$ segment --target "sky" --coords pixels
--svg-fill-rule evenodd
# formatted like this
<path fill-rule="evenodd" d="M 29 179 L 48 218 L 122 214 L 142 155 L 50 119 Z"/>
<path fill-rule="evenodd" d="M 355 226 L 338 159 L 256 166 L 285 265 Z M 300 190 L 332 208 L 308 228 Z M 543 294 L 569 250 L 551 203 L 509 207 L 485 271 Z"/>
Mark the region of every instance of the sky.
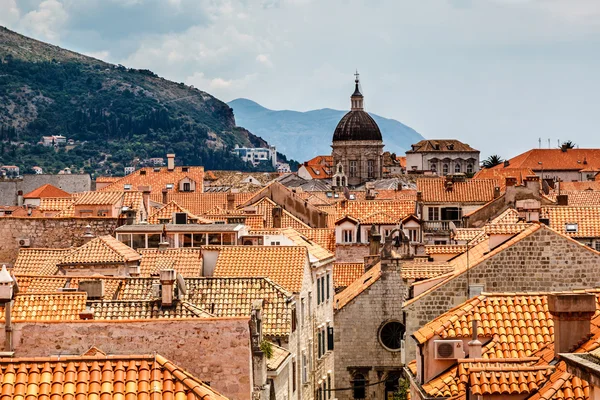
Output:
<path fill-rule="evenodd" d="M 558 141 L 571 140 L 581 147 L 600 147 L 600 0 L 173 0 L 0 0 L 0 24 L 23 34 L 114 63 L 151 70 L 168 79 L 193 85 L 226 102 L 244 96 L 268 108 L 304 111 L 322 108 L 348 109 L 355 69 L 359 69 L 366 110 L 401 121 L 428 138 L 456 138 L 482 151 L 482 158 L 495 153 L 507 158 L 540 145 L 556 147 Z"/>

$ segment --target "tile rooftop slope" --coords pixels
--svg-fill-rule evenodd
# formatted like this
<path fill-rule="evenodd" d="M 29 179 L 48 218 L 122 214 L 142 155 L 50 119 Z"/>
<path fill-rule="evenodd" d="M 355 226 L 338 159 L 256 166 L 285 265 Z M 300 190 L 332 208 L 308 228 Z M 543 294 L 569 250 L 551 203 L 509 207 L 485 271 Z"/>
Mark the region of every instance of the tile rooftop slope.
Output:
<path fill-rule="evenodd" d="M 567 191 L 565 192 L 574 191 L 600 191 L 600 182 L 597 178 L 595 181 L 578 181 L 574 182 L 560 181 L 555 184 L 555 188 L 549 192 L 558 194 L 558 188 L 560 188 L 560 192 Z"/>
<path fill-rule="evenodd" d="M 72 209 L 75 201 L 74 197 L 68 196 L 70 197 L 60 197 L 40 198 L 40 204 L 38 208 L 41 211 L 59 211 L 63 210 Z"/>
<path fill-rule="evenodd" d="M 70 356 L 66 355 L 30 358 L 0 358 L 0 379 L 3 383 L 2 392 L 9 398 L 22 399 L 26 398 L 115 399 L 127 399 L 132 398 L 147 400 L 156 398 L 169 399 L 228 400 L 225 397 L 160 355 L 121 355 L 109 356 L 100 354 L 96 356 Z"/>
<path fill-rule="evenodd" d="M 112 299 L 116 297 L 121 288 L 126 283 L 126 278 L 112 277 L 83 276 L 79 277 L 53 276 L 43 276 L 21 275 L 16 274 L 15 276 L 18 284 L 20 293 L 60 293 L 59 290 L 63 288 L 79 288 L 79 282 L 82 281 L 96 280 L 101 279 L 104 283 L 104 299 Z"/>
<path fill-rule="evenodd" d="M 454 240 L 459 241 L 471 241 L 485 233 L 483 229 L 479 228 L 457 228 L 456 233 L 453 238 Z"/>
<path fill-rule="evenodd" d="M 565 191 L 561 190 L 561 194 L 568 196 L 568 206 L 595 206 L 600 205 L 600 191 L 589 191 L 585 190 L 581 191 Z M 550 192 L 548 196 L 552 201 L 556 202 L 556 195 L 559 193 L 555 190 Z"/>
<path fill-rule="evenodd" d="M 489 224 L 482 227 L 487 235 L 514 235 L 519 233 L 525 230 L 531 226 L 531 224 L 525 223 L 498 223 L 494 224 Z"/>
<path fill-rule="evenodd" d="M 598 169 L 600 166 L 600 149 L 569 149 L 565 152 L 560 149 L 532 149 L 513 158 L 508 160 L 509 164 L 508 168 L 529 168 L 536 171 L 541 169 L 540 161 L 544 170 L 548 171 L 552 170 L 569 171 L 579 171 L 583 169 L 593 168 Z M 494 169 L 501 169 L 505 168 L 503 163 L 492 168 Z"/>
<path fill-rule="evenodd" d="M 336 289 L 342 288 L 343 289 L 347 287 L 359 278 L 364 274 L 364 263 L 339 263 L 335 262 L 333 266 L 333 282 Z"/>
<path fill-rule="evenodd" d="M 219 252 L 214 273 L 215 277 L 267 277 L 287 290 L 298 294 L 301 288 L 305 269 L 308 259 L 308 252 L 306 246 L 223 246 Z"/>
<path fill-rule="evenodd" d="M 446 263 L 426 263 L 414 262 L 412 263 L 406 263 L 402 265 L 401 275 L 403 279 L 410 280 L 425 280 L 442 276 L 454 271 L 454 267 L 450 264 Z"/>
<path fill-rule="evenodd" d="M 161 306 L 161 302 L 158 298 L 157 300 L 118 300 L 96 301 L 89 301 L 87 304 L 93 312 L 94 320 L 120 320 L 143 319 L 162 319 L 185 318 L 208 318 L 214 316 L 204 310 L 186 301 L 175 301 L 173 306 L 167 307 Z"/>
<path fill-rule="evenodd" d="M 361 276 L 349 285 L 341 292 L 335 295 L 335 309 L 340 310 L 349 303 L 361 293 L 368 289 L 372 284 L 378 280 L 381 275 L 381 263 L 378 263 L 372 267 Z"/>
<path fill-rule="evenodd" d="M 600 237 L 600 203 L 595 206 L 548 206 L 542 207 L 541 216 L 549 219 L 549 226 L 553 229 L 567 236 L 575 238 L 595 238 Z M 570 223 L 577 223 L 577 230 L 574 232 L 567 231 L 566 225 Z"/>
<path fill-rule="evenodd" d="M 17 294 L 14 300 L 14 304 L 12 308 L 12 321 L 57 321 L 80 320 L 79 315 L 86 307 L 87 294 L 82 292 L 75 293 L 33 293 Z M 0 317 L 3 322 L 4 319 L 4 308 L 2 305 L 2 314 Z"/>
<path fill-rule="evenodd" d="M 305 236 L 322 247 L 331 252 L 335 254 L 335 248 L 336 244 L 335 240 L 335 230 L 327 228 L 304 228 L 300 229 L 296 229 L 301 235 Z"/>
<path fill-rule="evenodd" d="M 122 177 L 106 176 L 99 176 L 95 178 L 96 183 L 111 183 L 117 181 L 117 180 L 122 179 Z"/>
<path fill-rule="evenodd" d="M 70 198 L 71 194 L 50 184 L 45 184 L 24 195 L 23 198 L 25 199 L 48 198 Z"/>
<path fill-rule="evenodd" d="M 181 298 L 218 317 L 250 316 L 253 300 L 264 299 L 263 312 L 263 324 L 265 335 L 272 337 L 288 336 L 291 330 L 291 318 L 290 293 L 267 278 L 230 278 L 203 277 L 199 278 L 185 278 L 187 294 Z M 144 278 L 132 278 L 127 280 L 119 295 L 120 300 L 147 300 L 152 299 L 152 283 L 158 283 L 158 279 Z"/>
<path fill-rule="evenodd" d="M 376 212 L 360 220 L 361 224 L 382 224 L 391 225 L 398 224 L 399 220 L 393 216 L 389 215 L 388 213 L 382 212 Z"/>
<path fill-rule="evenodd" d="M 413 150 L 408 150 L 407 153 L 434 152 L 438 151 L 441 152 L 453 151 L 456 152 L 472 152 L 477 151 L 465 143 L 460 142 L 459 140 L 443 139 L 424 139 L 413 145 Z M 435 147 L 439 145 L 439 149 Z"/>
<path fill-rule="evenodd" d="M 187 177 L 196 183 L 198 188 L 202 188 L 204 177 L 204 168 L 197 166 L 183 167 L 177 165 L 173 171 L 169 171 L 166 167 L 162 167 L 156 172 L 154 167 L 149 167 L 141 168 L 99 190 L 108 192 L 113 191 L 123 191 L 126 184 L 131 185 L 131 190 L 138 190 L 138 186 L 150 186 L 151 190 L 151 194 L 162 196 L 162 190 L 165 189 L 167 184 L 173 184 L 177 187 L 178 182 L 182 179 Z M 182 168 L 187 168 L 187 171 L 183 172 Z M 155 201 L 161 201 L 160 198 Z"/>
<path fill-rule="evenodd" d="M 117 263 L 123 263 L 140 260 L 140 254 L 130 247 L 124 244 L 111 236 L 100 236 L 77 248 L 60 260 L 59 264 L 67 265 L 86 264 Z"/>
<path fill-rule="evenodd" d="M 544 386 L 541 387 L 533 396 L 529 397 L 529 400 L 549 400 L 558 399 L 573 400 L 592 399 L 589 383 L 567 372 L 565 363 L 562 361 L 556 364 L 555 372 L 550 377 Z"/>
<path fill-rule="evenodd" d="M 374 215 L 380 213 L 382 223 L 387 223 L 391 217 L 396 223 L 408 216 L 416 212 L 416 202 L 411 200 L 395 201 L 390 201 L 367 200 L 363 201 L 348 201 L 344 203 L 337 203 L 335 212 L 336 216 L 336 221 L 346 216 L 351 217 L 360 221 L 365 220 L 369 220 L 374 221 L 378 219 Z"/>
<path fill-rule="evenodd" d="M 263 215 L 265 220 L 264 227 L 267 228 L 273 228 L 273 217 L 272 212 L 273 208 L 277 207 L 277 204 L 268 198 L 264 197 L 252 205 L 257 208 L 257 213 Z M 285 228 L 304 229 L 311 228 L 309 226 L 294 216 L 286 210 L 282 208 L 282 213 L 281 226 Z"/>
<path fill-rule="evenodd" d="M 318 165 L 304 165 L 306 171 L 308 172 L 312 179 L 330 179 L 332 176 L 332 171 L 330 166 Z"/>
<path fill-rule="evenodd" d="M 123 198 L 122 207 L 127 207 L 134 211 L 140 211 L 140 208 L 143 207 L 143 196 L 142 192 L 136 191 L 123 191 Z"/>
<path fill-rule="evenodd" d="M 140 277 L 149 277 L 153 275 L 158 275 L 160 270 L 167 269 L 174 269 L 184 277 L 198 277 L 202 276 L 203 265 L 202 252 L 200 248 L 170 248 L 161 250 L 156 248 L 149 248 L 145 249 L 140 249 L 141 256 L 140 267 Z"/>
<path fill-rule="evenodd" d="M 165 219 L 172 220 L 173 216 L 173 213 L 187 213 L 189 218 L 198 220 L 198 223 L 211 223 L 212 221 L 206 218 L 200 217 L 195 215 L 186 209 L 182 207 L 175 201 L 171 201 L 150 215 L 146 221 L 150 224 L 158 224 L 161 219 Z"/>
<path fill-rule="evenodd" d="M 252 186 L 256 188 L 260 186 L 266 185 L 278 178 L 281 174 L 274 172 L 243 172 L 235 171 L 211 170 L 211 182 L 207 183 L 207 187 L 212 186 L 227 186 L 233 188 Z M 247 185 L 242 181 L 247 179 L 250 177 L 255 179 L 260 183 Z"/>
<path fill-rule="evenodd" d="M 35 248 L 20 248 L 15 262 L 12 271 L 15 274 L 40 275 L 53 275 L 57 273 L 57 269 L 56 264 L 64 257 L 73 251 L 73 248 L 61 249 L 45 248 L 41 249 Z"/>
<path fill-rule="evenodd" d="M 75 205 L 113 205 L 118 203 L 123 198 L 124 192 L 122 191 L 88 191 L 90 192 L 85 192 L 80 196 L 75 199 Z"/>
<path fill-rule="evenodd" d="M 305 236 L 301 234 L 296 230 L 291 228 L 287 228 L 282 230 L 282 234 L 286 236 L 289 239 L 293 241 L 296 246 L 301 246 L 306 247 L 310 255 L 316 259 L 321 262 L 329 260 L 331 263 L 336 255 Z"/>
<path fill-rule="evenodd" d="M 519 222 L 520 218 L 517 210 L 513 208 L 508 208 L 508 209 L 504 211 L 496 217 L 492 219 L 492 220 L 488 223 L 492 225 L 495 224 L 502 224 L 509 223 L 511 224 Z"/>
<path fill-rule="evenodd" d="M 276 371 L 286 360 L 291 354 L 289 351 L 271 342 L 269 342 L 273 350 L 273 354 L 272 357 L 267 359 L 267 366 L 268 370 L 272 371 Z"/>
<path fill-rule="evenodd" d="M 483 168 L 474 175 L 473 179 L 493 179 L 497 181 L 502 191 L 506 190 L 506 178 L 516 178 L 516 185 L 523 185 L 523 181 L 525 177 L 535 175 L 534 171 L 529 168 L 504 168 L 500 169 L 488 168 Z"/>
<path fill-rule="evenodd" d="M 169 192 L 167 195 L 167 202 L 175 201 L 180 206 L 188 210 L 195 215 L 202 215 L 218 206 L 223 209 L 227 209 L 227 197 L 229 193 L 225 192 L 211 193 L 204 193 L 196 192 L 182 193 L 184 192 L 177 193 Z M 241 192 L 237 193 L 232 193 L 234 198 L 234 206 L 237 207 L 253 197 L 254 193 L 248 192 Z M 152 199 L 158 202 L 163 202 L 162 193 L 155 195 L 151 195 Z"/>
<path fill-rule="evenodd" d="M 466 245 L 450 244 L 445 245 L 425 245 L 425 254 L 431 255 L 432 254 L 459 254 L 464 252 L 468 249 Z"/>
<path fill-rule="evenodd" d="M 498 186 L 498 181 L 490 179 L 471 179 L 464 182 L 454 182 L 451 190 L 446 189 L 446 178 L 429 178 L 427 179 L 417 179 L 417 190 L 421 192 L 423 202 L 434 203 L 460 202 L 461 203 L 486 203 L 494 199 L 494 188 Z"/>

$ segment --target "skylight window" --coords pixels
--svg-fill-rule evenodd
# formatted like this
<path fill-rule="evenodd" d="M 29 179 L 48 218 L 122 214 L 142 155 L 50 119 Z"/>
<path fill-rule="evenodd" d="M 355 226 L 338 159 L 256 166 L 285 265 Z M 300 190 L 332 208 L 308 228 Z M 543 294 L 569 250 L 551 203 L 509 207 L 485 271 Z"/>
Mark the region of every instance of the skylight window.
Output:
<path fill-rule="evenodd" d="M 566 223 L 565 226 L 566 232 L 569 233 L 574 233 L 578 232 L 578 223 Z"/>
<path fill-rule="evenodd" d="M 166 185 L 166 189 L 172 189 L 174 188 L 174 184 L 173 183 L 169 183 L 167 184 Z"/>

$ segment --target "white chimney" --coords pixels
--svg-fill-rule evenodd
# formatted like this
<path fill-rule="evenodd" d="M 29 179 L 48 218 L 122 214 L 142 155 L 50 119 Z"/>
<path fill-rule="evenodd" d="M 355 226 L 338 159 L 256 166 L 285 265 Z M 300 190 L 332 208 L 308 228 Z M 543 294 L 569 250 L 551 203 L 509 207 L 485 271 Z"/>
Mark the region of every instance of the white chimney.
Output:
<path fill-rule="evenodd" d="M 482 343 L 478 339 L 477 330 L 478 332 L 478 321 L 473 317 L 472 325 L 472 329 L 473 333 L 472 336 L 472 340 L 468 342 L 469 358 L 474 359 L 482 358 Z"/>
<path fill-rule="evenodd" d="M 167 154 L 167 170 L 169 171 L 173 171 L 175 168 L 175 154 Z"/>
<path fill-rule="evenodd" d="M 176 271 L 173 269 L 165 269 L 160 271 L 161 295 L 161 306 L 172 306 L 173 302 L 174 283 L 176 279 Z"/>

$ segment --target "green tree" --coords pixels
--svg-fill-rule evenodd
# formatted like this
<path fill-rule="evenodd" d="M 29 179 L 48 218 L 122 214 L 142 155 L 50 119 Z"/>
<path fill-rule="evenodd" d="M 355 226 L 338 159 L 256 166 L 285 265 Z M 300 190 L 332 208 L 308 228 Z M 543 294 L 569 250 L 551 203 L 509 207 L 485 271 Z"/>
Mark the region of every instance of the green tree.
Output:
<path fill-rule="evenodd" d="M 482 162 L 483 169 L 484 168 L 491 168 L 504 162 L 504 161 L 499 155 L 493 154 L 495 155 L 491 155 L 486 159 Z"/>
<path fill-rule="evenodd" d="M 573 149 L 577 146 L 576 145 L 573 141 L 569 140 L 566 141 L 565 141 L 561 144 L 560 148 L 569 149 Z"/>

